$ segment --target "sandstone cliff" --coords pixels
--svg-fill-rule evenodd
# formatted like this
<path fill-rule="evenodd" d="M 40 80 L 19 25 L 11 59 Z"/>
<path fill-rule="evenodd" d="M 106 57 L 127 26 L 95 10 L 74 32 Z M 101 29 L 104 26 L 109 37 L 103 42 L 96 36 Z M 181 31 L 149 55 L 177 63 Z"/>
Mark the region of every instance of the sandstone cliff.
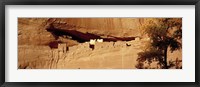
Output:
<path fill-rule="evenodd" d="M 144 39 L 139 28 L 142 24 L 145 19 L 141 18 L 82 18 L 18 18 L 18 67 L 21 69 L 29 68 L 36 69 L 48 69 L 53 68 L 53 69 L 57 68 L 68 69 L 107 69 L 105 68 L 113 69 L 111 68 L 118 69 L 130 69 L 135 68 L 137 56 L 137 53 L 142 51 L 141 48 L 143 48 L 148 41 Z M 89 41 L 86 39 L 90 36 L 93 37 L 103 38 L 108 40 L 108 42 L 98 43 L 95 45 L 95 49 L 93 51 L 89 46 Z M 177 58 L 182 59 L 182 54 L 181 50 L 173 53 L 168 52 L 169 60 L 174 60 Z M 66 46 L 66 50 L 61 49 L 58 47 L 60 43 L 64 43 Z M 75 38 L 77 37 L 82 37 L 83 41 L 78 40 L 81 38 Z M 54 32 L 50 31 L 53 27 Z M 89 36 L 87 38 L 83 35 Z M 74 39 L 73 35 L 75 35 Z"/>

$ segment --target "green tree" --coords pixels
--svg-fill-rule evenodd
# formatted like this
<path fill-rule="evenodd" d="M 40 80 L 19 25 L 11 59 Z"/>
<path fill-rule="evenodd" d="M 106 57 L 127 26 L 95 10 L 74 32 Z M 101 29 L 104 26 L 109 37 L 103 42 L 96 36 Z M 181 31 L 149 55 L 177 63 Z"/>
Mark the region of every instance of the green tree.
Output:
<path fill-rule="evenodd" d="M 137 60 L 139 63 L 141 67 L 141 63 L 145 62 L 143 61 L 148 61 L 149 64 L 153 62 L 151 61 L 154 60 L 159 61 L 160 66 L 161 66 L 166 69 L 168 68 L 167 61 L 167 52 L 169 47 L 171 52 L 172 52 L 176 50 L 181 49 L 182 45 L 181 43 L 182 35 L 182 19 L 180 18 L 154 18 L 150 19 L 146 19 L 146 21 L 141 27 L 142 30 L 144 34 L 146 34 L 150 39 L 150 45 L 142 52 L 138 53 L 138 58 Z"/>

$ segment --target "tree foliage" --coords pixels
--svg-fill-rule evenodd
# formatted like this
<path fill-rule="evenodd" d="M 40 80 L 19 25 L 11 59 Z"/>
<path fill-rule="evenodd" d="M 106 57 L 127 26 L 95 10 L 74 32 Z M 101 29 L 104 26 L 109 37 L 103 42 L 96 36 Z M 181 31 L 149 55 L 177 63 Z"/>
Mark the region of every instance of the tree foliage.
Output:
<path fill-rule="evenodd" d="M 145 61 L 148 61 L 149 64 L 152 63 L 153 60 L 158 62 L 159 65 L 163 67 L 161 68 L 168 68 L 167 63 L 167 51 L 169 48 L 171 52 L 181 49 L 182 45 L 181 43 L 182 35 L 182 19 L 180 18 L 149 18 L 151 19 L 146 19 L 146 20 L 141 27 L 143 34 L 147 35 L 150 39 L 151 41 L 149 46 L 145 48 L 143 52 L 138 53 L 138 57 L 137 61 L 138 61 L 140 65 Z"/>

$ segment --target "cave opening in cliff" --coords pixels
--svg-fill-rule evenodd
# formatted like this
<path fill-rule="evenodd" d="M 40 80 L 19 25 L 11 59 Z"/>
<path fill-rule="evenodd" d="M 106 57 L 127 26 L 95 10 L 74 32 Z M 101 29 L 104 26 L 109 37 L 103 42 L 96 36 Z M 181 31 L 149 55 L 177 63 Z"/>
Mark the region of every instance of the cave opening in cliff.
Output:
<path fill-rule="evenodd" d="M 88 33 L 83 33 L 79 31 L 75 30 L 68 30 L 56 28 L 52 25 L 51 24 L 49 28 L 47 28 L 47 31 L 51 32 L 51 34 L 55 37 L 53 38 L 58 39 L 58 37 L 61 37 L 59 36 L 70 39 L 75 40 L 80 43 L 83 43 L 90 40 L 91 39 L 101 39 L 101 37 L 97 35 L 90 33 L 86 32 Z"/>
<path fill-rule="evenodd" d="M 56 28 L 51 24 L 46 30 L 52 34 L 54 36 L 55 40 L 55 41 L 49 43 L 49 45 L 51 48 L 55 48 L 59 47 L 57 45 L 60 43 L 65 43 L 62 41 L 58 40 L 60 36 L 61 38 L 62 36 L 62 38 L 71 40 L 75 41 L 79 43 L 82 43 L 90 41 L 92 39 L 101 39 L 101 37 L 97 35 L 90 33 L 86 32 L 88 33 L 83 33 L 79 31 L 73 30 L 68 30 Z"/>
<path fill-rule="evenodd" d="M 88 42 L 92 39 L 103 39 L 104 42 L 109 42 L 124 41 L 128 41 L 135 40 L 135 37 L 117 37 L 109 35 L 110 36 L 103 37 L 103 34 L 102 36 L 91 33 L 88 32 L 84 33 L 80 31 L 68 29 L 62 29 L 54 27 L 53 23 L 52 25 L 51 23 L 50 25 L 46 30 L 51 33 L 54 37 L 56 41 L 50 42 L 49 44 L 51 48 L 57 48 L 57 44 L 60 43 L 65 43 L 61 41 L 57 39 L 59 39 L 59 37 L 61 37 L 67 39 L 73 40 L 78 42 L 79 43 L 83 43 Z"/>

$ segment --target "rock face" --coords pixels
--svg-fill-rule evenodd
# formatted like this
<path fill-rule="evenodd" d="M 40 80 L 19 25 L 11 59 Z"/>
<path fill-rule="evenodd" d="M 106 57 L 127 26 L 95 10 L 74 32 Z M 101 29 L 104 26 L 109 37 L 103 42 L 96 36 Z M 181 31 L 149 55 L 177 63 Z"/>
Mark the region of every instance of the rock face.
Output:
<path fill-rule="evenodd" d="M 138 27 L 139 29 L 140 21 L 143 19 L 133 18 L 70 18 L 66 19 L 55 19 L 55 25 L 58 24 L 57 26 L 58 28 L 69 29 L 75 29 L 83 32 L 87 32 L 99 34 L 109 35 L 121 37 L 124 36 L 139 36 L 140 34 Z M 65 25 L 62 25 L 63 24 Z M 66 26 L 67 25 L 69 26 Z"/>
<path fill-rule="evenodd" d="M 19 69 L 55 69 L 59 68 L 64 69 L 120 69 L 130 69 L 135 68 L 137 56 L 137 53 L 142 51 L 141 48 L 145 47 L 145 43 L 148 43 L 149 39 L 141 39 L 142 36 L 139 27 L 145 19 L 139 18 L 18 18 L 18 65 Z M 84 39 L 84 35 L 92 36 L 93 35 L 98 36 L 94 38 L 103 38 L 106 42 L 95 43 L 94 49 L 90 48 L 89 40 L 80 41 L 71 36 L 72 32 L 76 36 Z M 174 60 L 177 58 L 182 59 L 181 51 L 177 51 L 173 53 L 168 53 L 170 60 Z M 47 30 L 52 28 L 52 25 L 55 30 L 60 30 L 61 32 L 54 32 Z M 71 32 L 69 34 L 63 33 L 63 31 Z M 176 54 L 178 56 L 172 56 Z M 83 34 L 76 33 L 78 32 Z"/>
<path fill-rule="evenodd" d="M 118 69 L 125 68 L 123 69 L 128 69 L 135 68 L 137 53 L 141 51 L 140 47 L 141 41 L 130 41 L 126 43 L 126 42 L 119 41 L 117 42 L 102 42 L 96 43 L 94 49 L 89 48 L 89 42 L 79 44 L 75 46 L 72 46 L 68 48 L 67 49 L 66 44 L 60 44 L 60 48 L 59 46 L 58 49 L 50 49 L 49 47 L 45 46 L 19 46 L 19 63 L 19 67 L 22 68 L 26 68 L 26 67 L 39 69 L 40 68 L 53 68 L 53 69 L 57 68 L 78 69 L 107 69 L 105 68 L 111 69 L 113 68 Z M 131 43 L 130 46 L 125 45 L 128 43 Z"/>
<path fill-rule="evenodd" d="M 18 44 L 21 45 L 45 45 L 52 41 L 56 40 L 55 39 L 51 33 L 49 32 L 47 32 L 46 27 L 47 27 L 46 24 L 48 19 L 38 19 L 32 18 L 34 19 L 28 18 L 19 18 L 18 21 Z"/>
<path fill-rule="evenodd" d="M 94 19 L 88 18 L 19 18 L 18 21 L 18 35 L 19 45 L 32 45 L 30 44 L 37 45 L 44 45 L 50 42 L 55 40 L 54 36 L 49 32 L 48 33 L 46 29 L 50 26 L 48 25 L 52 24 L 56 28 L 67 30 L 76 30 L 82 32 L 87 32 L 100 35 L 107 36 L 126 37 L 140 36 L 140 33 L 138 27 L 140 23 L 139 22 L 140 19 L 134 18 L 92 18 Z"/>

